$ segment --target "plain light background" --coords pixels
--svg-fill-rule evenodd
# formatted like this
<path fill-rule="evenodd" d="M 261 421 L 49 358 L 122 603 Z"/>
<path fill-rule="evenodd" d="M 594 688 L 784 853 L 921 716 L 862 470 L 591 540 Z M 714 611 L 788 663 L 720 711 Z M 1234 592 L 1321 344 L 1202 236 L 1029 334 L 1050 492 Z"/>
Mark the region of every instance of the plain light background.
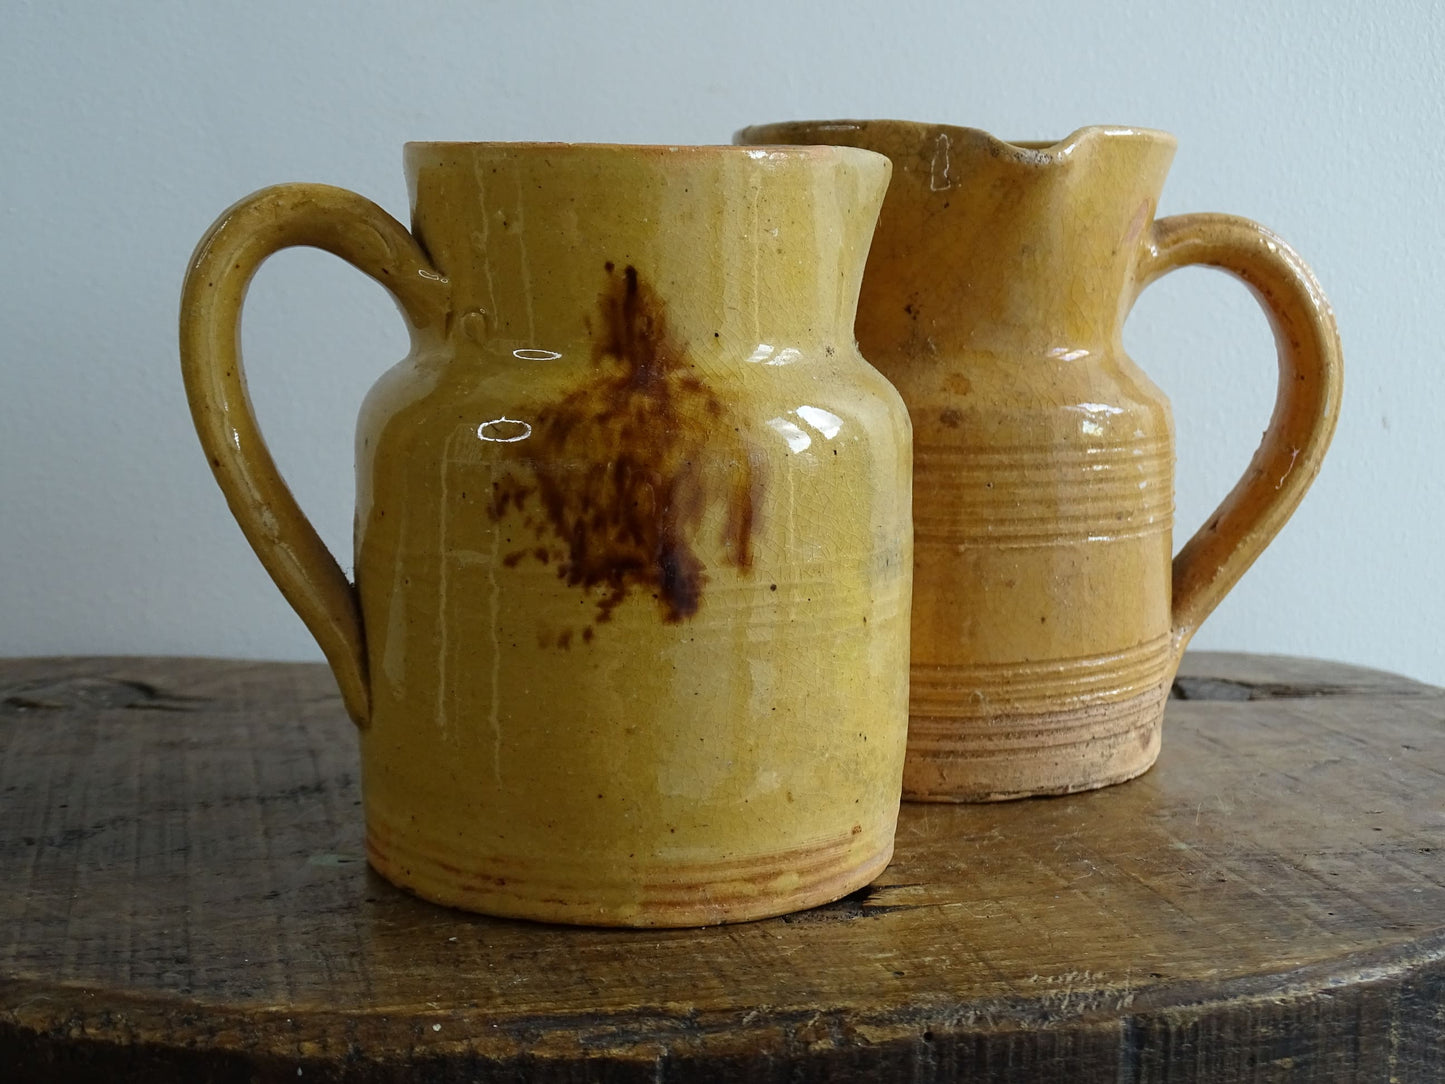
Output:
<path fill-rule="evenodd" d="M 1258 219 L 1287 238 L 1316 269 L 1338 315 L 1346 352 L 1345 410 L 1322 474 L 1297 515 L 1198 635 L 1195 646 L 1310 655 L 1369 664 L 1445 684 L 1445 653 L 1437 635 L 1445 594 L 1438 540 L 1445 525 L 1442 227 L 1445 15 L 1432 3 L 1013 2 L 649 2 L 203 3 L 154 0 L 124 4 L 7 1 L 0 20 L 0 654 L 158 653 L 318 659 L 313 642 L 269 581 L 228 514 L 194 437 L 178 373 L 175 322 L 180 281 L 194 242 L 228 204 L 266 183 L 303 179 L 349 186 L 407 219 L 399 150 L 406 139 L 724 142 L 745 123 L 809 117 L 897 117 L 977 126 L 1009 139 L 1053 139 L 1098 122 L 1170 129 L 1181 144 L 1159 212 L 1225 211 Z M 346 567 L 350 564 L 352 425 L 366 387 L 407 351 L 403 324 L 381 289 L 329 255 L 290 250 L 265 266 L 249 298 L 243 337 L 254 400 L 273 451 L 297 496 Z M 1266 321 L 1244 288 L 1216 272 L 1182 271 L 1146 292 L 1125 331 L 1128 350 L 1172 398 L 1179 435 L 1176 546 L 1202 521 L 1243 470 L 1270 412 L 1276 360 Z"/>

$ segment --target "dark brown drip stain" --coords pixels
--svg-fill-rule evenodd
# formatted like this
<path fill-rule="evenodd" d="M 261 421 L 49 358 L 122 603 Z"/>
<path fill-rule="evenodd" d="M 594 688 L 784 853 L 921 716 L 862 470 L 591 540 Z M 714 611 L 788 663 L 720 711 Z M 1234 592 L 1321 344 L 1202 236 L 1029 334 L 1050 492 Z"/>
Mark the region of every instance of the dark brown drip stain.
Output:
<path fill-rule="evenodd" d="M 542 544 L 507 553 L 503 563 L 509 567 L 528 559 L 557 566 L 557 575 L 571 585 L 599 593 L 594 621 L 601 624 L 635 590 L 656 598 L 665 622 L 677 624 L 697 614 L 710 578 L 696 543 L 709 508 L 721 507 L 723 562 L 743 572 L 750 570 L 764 475 L 764 458 L 745 436 L 746 426 L 694 370 L 685 348 L 668 330 L 663 299 L 628 265 L 620 276 L 609 261 L 606 287 L 599 298 L 599 325 L 589 378 L 559 401 L 538 411 L 530 438 L 508 450 L 520 469 L 497 483 L 489 510 L 496 521 L 515 508 Z M 565 649 L 573 640 L 568 631 L 556 643 Z M 592 642 L 592 628 L 582 629 L 581 642 Z"/>

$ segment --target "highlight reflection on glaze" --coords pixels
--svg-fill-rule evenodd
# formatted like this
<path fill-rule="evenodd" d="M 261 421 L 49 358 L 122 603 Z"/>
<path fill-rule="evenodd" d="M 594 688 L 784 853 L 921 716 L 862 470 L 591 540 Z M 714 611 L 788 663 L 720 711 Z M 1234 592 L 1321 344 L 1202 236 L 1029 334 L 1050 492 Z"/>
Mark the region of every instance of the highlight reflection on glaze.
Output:
<path fill-rule="evenodd" d="M 532 427 L 528 422 L 504 416 L 481 423 L 478 427 L 476 436 L 483 441 L 497 443 L 513 443 L 525 440 L 532 434 Z"/>

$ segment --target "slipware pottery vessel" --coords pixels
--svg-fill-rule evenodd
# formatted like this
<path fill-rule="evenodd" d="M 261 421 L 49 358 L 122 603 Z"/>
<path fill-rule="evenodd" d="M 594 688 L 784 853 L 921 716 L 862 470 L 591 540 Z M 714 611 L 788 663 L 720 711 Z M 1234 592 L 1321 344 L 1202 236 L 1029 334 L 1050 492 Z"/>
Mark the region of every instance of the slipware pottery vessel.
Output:
<path fill-rule="evenodd" d="M 864 277 L 857 327 L 860 349 L 901 391 L 915 424 L 916 539 L 910 736 L 904 796 L 918 800 L 977 801 L 1077 791 L 1124 781 L 1147 770 L 1158 756 L 1166 697 L 1183 650 L 1198 627 L 1286 522 L 1315 477 L 1334 429 L 1341 391 L 1341 352 L 1333 314 L 1312 272 L 1282 239 L 1255 223 L 1218 213 L 1153 217 L 1176 141 L 1164 132 L 1088 126 L 1058 143 L 1007 143 L 976 129 L 891 121 L 789 122 L 745 129 L 736 137 L 747 144 L 842 144 L 885 152 L 896 166 Z M 1277 337 L 1279 381 L 1274 414 L 1244 477 L 1172 560 L 1174 438 L 1168 401 L 1123 352 L 1120 330 L 1139 292 L 1162 275 L 1187 264 L 1219 267 L 1246 282 L 1267 312 Z"/>
<path fill-rule="evenodd" d="M 262 190 L 226 211 L 198 246 L 185 283 L 180 326 L 184 378 L 200 440 L 233 513 L 271 575 L 320 643 L 360 732 L 368 860 L 386 878 L 431 900 L 498 915 L 584 924 L 666 926 L 748 920 L 831 901 L 873 880 L 891 857 L 906 737 L 911 545 L 909 418 L 897 393 L 856 351 L 852 328 L 864 259 L 891 167 L 885 157 L 861 150 L 517 144 L 415 143 L 405 149 L 414 231 L 348 190 L 299 183 Z M 367 395 L 356 431 L 355 585 L 344 575 L 288 492 L 255 425 L 236 344 L 246 284 L 267 255 L 294 244 L 338 254 L 390 290 L 411 327 L 412 349 Z"/>

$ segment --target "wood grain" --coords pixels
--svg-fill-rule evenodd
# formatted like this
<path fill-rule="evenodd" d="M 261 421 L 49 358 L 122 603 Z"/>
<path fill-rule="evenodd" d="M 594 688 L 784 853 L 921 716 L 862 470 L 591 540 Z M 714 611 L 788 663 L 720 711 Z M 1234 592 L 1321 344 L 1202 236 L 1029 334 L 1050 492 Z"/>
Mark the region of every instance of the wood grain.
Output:
<path fill-rule="evenodd" d="M 1445 692 L 1385 674 L 1304 660 L 1198 654 L 1188 659 L 1167 713 L 1162 757 L 1136 781 L 1093 793 L 984 806 L 905 805 L 894 862 L 874 885 L 835 904 L 781 919 L 701 930 L 633 931 L 572 929 L 482 918 L 414 900 L 370 873 L 363 859 L 354 731 L 322 666 L 171 659 L 16 660 L 0 663 L 0 1079 L 32 1081 L 912 1080 L 916 1081 L 1439 1080 L 1445 1057 Z"/>

